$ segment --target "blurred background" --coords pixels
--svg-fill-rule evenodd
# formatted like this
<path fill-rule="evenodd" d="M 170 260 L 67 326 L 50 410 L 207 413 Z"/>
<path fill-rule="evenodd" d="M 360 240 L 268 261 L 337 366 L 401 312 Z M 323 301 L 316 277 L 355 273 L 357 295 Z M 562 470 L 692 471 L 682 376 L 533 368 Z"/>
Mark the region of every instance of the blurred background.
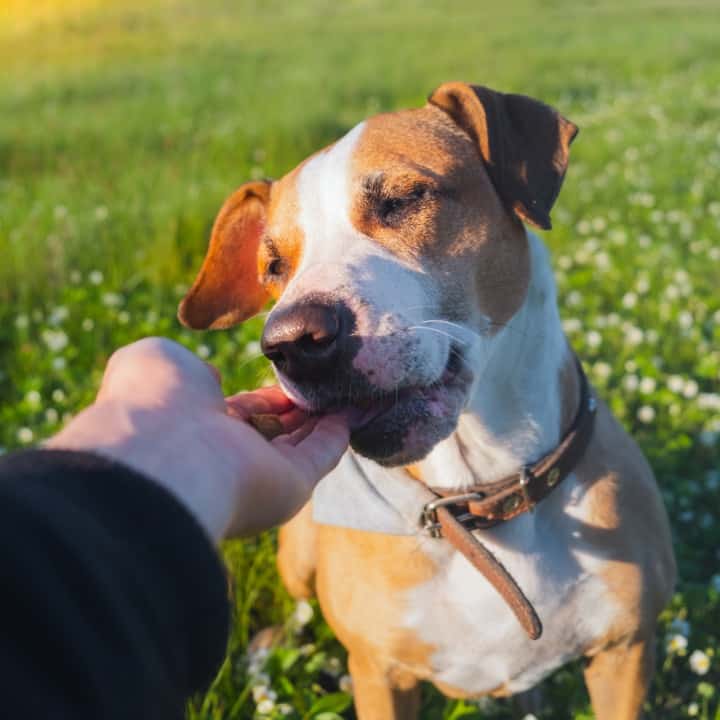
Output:
<path fill-rule="evenodd" d="M 345 2 L 218 0 L 0 0 L 0 452 L 33 444 L 53 432 L 93 396 L 103 365 L 113 348 L 149 333 L 171 336 L 221 368 L 228 393 L 269 381 L 268 369 L 258 352 L 259 321 L 223 333 L 189 333 L 175 321 L 175 307 L 200 264 L 215 213 L 226 195 L 248 178 L 277 177 L 372 113 L 421 104 L 429 92 L 444 80 L 458 79 L 534 96 L 555 106 L 581 127 L 547 241 L 553 252 L 565 327 L 599 391 L 642 445 L 653 465 L 673 522 L 681 575 L 677 596 L 662 619 L 658 635 L 658 673 L 648 706 L 649 717 L 720 719 L 720 472 L 720 6 L 716 1 L 508 0 L 504 3 L 349 0 Z M 228 657 L 211 690 L 188 706 L 189 718 L 352 718 L 351 688 L 342 651 L 312 603 L 294 606 L 279 585 L 274 567 L 274 535 L 226 545 L 225 551 L 234 579 L 235 628 Z M 547 718 L 592 718 L 577 667 L 559 671 L 547 683 Z M 508 718 L 510 704 L 448 702 L 427 688 L 422 718 Z M 247 640 L 270 623 L 284 628 L 271 653 L 246 653 Z"/>

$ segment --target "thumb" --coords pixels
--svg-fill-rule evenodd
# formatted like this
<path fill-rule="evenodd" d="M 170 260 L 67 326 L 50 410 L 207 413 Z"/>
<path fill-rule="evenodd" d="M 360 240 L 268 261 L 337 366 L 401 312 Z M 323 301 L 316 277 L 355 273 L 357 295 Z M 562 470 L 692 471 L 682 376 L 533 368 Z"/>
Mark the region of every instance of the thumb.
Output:
<path fill-rule="evenodd" d="M 285 436 L 280 436 L 272 442 L 295 466 L 314 485 L 336 466 L 349 446 L 350 433 L 346 417 L 342 414 L 331 414 L 321 418 L 307 436 L 294 446 L 291 439 Z"/>

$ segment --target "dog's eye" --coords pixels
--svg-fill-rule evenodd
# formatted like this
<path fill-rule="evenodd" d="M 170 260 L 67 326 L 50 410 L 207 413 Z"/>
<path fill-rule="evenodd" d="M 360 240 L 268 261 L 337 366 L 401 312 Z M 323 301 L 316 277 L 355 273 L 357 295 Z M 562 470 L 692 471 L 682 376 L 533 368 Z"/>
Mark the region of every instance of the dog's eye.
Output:
<path fill-rule="evenodd" d="M 427 188 L 419 188 L 407 195 L 399 197 L 386 197 L 380 200 L 377 210 L 378 215 L 383 224 L 392 226 L 398 223 L 418 205 L 428 194 Z"/>
<path fill-rule="evenodd" d="M 275 258 L 268 264 L 266 272 L 268 276 L 275 278 L 282 277 L 285 272 L 284 261 L 280 258 Z"/>

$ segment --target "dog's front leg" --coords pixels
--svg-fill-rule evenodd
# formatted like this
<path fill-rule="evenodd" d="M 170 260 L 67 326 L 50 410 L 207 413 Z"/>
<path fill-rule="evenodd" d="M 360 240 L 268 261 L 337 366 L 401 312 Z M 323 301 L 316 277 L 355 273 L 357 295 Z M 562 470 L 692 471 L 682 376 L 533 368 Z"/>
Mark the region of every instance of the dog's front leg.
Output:
<path fill-rule="evenodd" d="M 358 720 L 415 720 L 419 712 L 421 695 L 419 684 L 416 678 L 410 674 L 387 666 L 368 652 L 353 650 L 349 658 L 349 667 L 353 681 L 355 704 Z"/>
<path fill-rule="evenodd" d="M 585 680 L 597 720 L 637 720 L 642 717 L 642 708 L 654 671 L 654 639 L 651 634 L 649 638 L 636 638 L 626 644 L 620 644 L 604 650 L 593 656 L 585 670 Z"/>

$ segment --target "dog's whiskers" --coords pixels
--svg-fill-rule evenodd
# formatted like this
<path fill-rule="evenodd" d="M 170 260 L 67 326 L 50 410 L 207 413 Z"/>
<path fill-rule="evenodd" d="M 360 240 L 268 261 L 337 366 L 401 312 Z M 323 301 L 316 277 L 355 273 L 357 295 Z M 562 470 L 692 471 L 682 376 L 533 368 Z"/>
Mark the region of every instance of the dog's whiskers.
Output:
<path fill-rule="evenodd" d="M 407 326 L 407 330 L 423 330 L 436 333 L 452 340 L 455 342 L 461 343 L 466 346 L 472 344 L 467 341 L 461 339 L 450 333 L 437 329 L 438 328 L 424 327 L 422 324 L 420 325 Z"/>

